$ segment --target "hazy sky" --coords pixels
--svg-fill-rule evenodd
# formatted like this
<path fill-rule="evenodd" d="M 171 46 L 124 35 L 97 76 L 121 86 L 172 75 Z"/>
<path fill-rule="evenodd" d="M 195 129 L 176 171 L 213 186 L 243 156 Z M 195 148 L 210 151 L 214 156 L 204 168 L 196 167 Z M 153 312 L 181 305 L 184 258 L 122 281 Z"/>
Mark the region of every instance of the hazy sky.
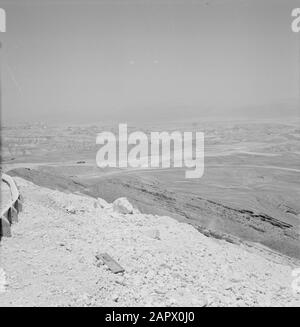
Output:
<path fill-rule="evenodd" d="M 300 51 L 300 35 L 291 31 L 291 9 L 300 6 L 300 0 L 268 0 L 144 1 L 58 1 L 0 0 L 0 6 L 7 12 L 7 33 L 1 33 L 2 117 L 3 124 L 15 121 L 78 122 L 100 121 L 110 119 L 122 122 L 127 120 L 142 119 L 147 120 L 185 118 L 196 115 L 205 116 L 210 114 L 224 116 L 232 114 L 232 108 L 238 108 L 242 112 L 263 107 L 272 110 L 288 108 L 299 101 Z"/>

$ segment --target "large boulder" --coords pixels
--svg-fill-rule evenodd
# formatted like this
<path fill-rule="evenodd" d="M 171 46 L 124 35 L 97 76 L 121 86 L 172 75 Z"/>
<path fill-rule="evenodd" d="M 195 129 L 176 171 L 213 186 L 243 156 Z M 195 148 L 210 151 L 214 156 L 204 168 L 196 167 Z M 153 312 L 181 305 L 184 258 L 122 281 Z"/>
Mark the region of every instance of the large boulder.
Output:
<path fill-rule="evenodd" d="M 96 207 L 99 207 L 103 209 L 108 208 L 111 206 L 108 202 L 101 198 L 98 198 L 96 203 Z"/>
<path fill-rule="evenodd" d="M 113 203 L 113 210 L 116 212 L 123 214 L 132 214 L 134 210 L 134 209 L 131 203 L 124 197 L 116 199 Z"/>

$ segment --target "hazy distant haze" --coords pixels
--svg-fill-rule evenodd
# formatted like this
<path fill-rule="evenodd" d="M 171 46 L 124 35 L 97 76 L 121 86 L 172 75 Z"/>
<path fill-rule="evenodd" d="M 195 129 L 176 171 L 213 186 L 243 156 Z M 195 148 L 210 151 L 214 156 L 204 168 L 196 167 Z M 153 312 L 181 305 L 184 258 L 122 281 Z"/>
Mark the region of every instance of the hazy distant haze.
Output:
<path fill-rule="evenodd" d="M 159 1 L 62 1 L 49 5 L 49 1 L 0 1 L 0 6 L 7 11 L 7 33 L 1 33 L 2 116 L 2 123 L 37 121 L 55 122 L 62 121 L 78 122 L 99 121 L 106 119 L 121 121 L 138 119 L 151 120 L 211 115 L 223 117 L 238 114 L 242 116 L 260 115 L 260 108 L 264 108 L 264 115 L 296 114 L 299 106 L 300 46 L 300 35 L 291 31 L 291 9 L 300 6 L 300 1 L 277 0 L 253 1 L 179 1 L 175 2 Z"/>

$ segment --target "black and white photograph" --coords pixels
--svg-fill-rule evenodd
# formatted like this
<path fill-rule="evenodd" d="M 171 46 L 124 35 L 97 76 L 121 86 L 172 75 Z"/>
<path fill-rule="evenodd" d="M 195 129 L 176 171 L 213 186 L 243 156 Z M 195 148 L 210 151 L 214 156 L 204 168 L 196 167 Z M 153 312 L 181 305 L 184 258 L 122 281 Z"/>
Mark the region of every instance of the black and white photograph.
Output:
<path fill-rule="evenodd" d="M 0 164 L 1 168 L 0 227 L 0 307 L 97 307 L 103 314 L 98 321 L 141 325 L 146 322 L 179 322 L 188 325 L 199 321 L 199 308 L 222 307 L 300 307 L 300 0 L 0 0 L 0 128 L 1 137 Z"/>

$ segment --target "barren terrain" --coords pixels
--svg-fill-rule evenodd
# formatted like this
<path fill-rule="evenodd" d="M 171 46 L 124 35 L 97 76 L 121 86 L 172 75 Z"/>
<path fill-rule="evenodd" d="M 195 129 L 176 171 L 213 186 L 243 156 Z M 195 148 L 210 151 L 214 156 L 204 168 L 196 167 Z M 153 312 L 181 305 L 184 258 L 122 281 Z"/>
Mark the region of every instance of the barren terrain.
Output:
<path fill-rule="evenodd" d="M 0 266 L 5 274 L 0 287 L 0 306 L 186 306 L 300 306 L 300 295 L 292 292 L 292 269 L 298 266 L 298 262 L 248 245 L 237 245 L 205 236 L 191 226 L 168 217 L 142 214 L 136 211 L 132 214 L 117 213 L 111 205 L 87 196 L 68 194 L 38 186 L 20 178 L 16 178 L 17 185 L 24 197 L 24 211 L 20 214 L 18 223 L 13 226 L 13 237 L 2 240 L 0 250 Z M 108 253 L 125 269 L 125 273 L 113 274 L 101 261 L 97 260 L 96 255 L 104 252 Z"/>
<path fill-rule="evenodd" d="M 273 121 L 205 122 L 186 122 L 151 125 L 131 125 L 129 131 L 142 130 L 148 133 L 152 131 L 203 131 L 205 135 L 205 172 L 201 179 L 188 180 L 184 178 L 184 169 L 101 169 L 96 166 L 95 159 L 98 148 L 95 143 L 97 132 L 105 130 L 117 131 L 117 126 L 106 124 L 57 126 L 37 125 L 24 125 L 17 128 L 5 127 L 2 132 L 3 142 L 3 167 L 13 175 L 22 177 L 42 186 L 69 192 L 84 193 L 94 197 L 101 197 L 110 202 L 125 194 L 132 203 L 143 212 L 171 216 L 180 221 L 188 222 L 204 233 L 210 232 L 218 238 L 226 238 L 231 237 L 233 242 L 248 241 L 261 244 L 290 257 L 300 258 L 300 208 L 299 204 L 300 192 L 299 166 L 300 158 L 300 131 L 297 119 L 284 122 Z"/>

